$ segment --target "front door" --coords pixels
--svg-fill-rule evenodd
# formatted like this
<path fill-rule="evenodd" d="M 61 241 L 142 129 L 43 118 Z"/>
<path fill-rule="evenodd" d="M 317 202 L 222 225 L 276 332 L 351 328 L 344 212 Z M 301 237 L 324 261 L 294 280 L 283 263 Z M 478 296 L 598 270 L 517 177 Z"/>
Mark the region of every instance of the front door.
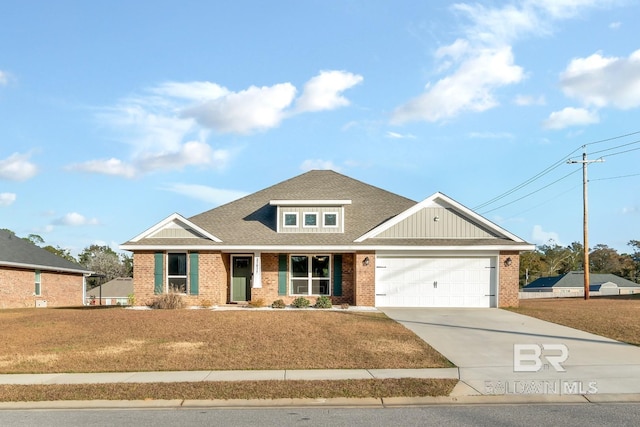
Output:
<path fill-rule="evenodd" d="M 232 266 L 233 270 L 232 275 L 231 298 L 231 302 L 243 302 L 250 301 L 251 297 L 252 260 L 252 256 L 234 256 L 232 259 Z"/>

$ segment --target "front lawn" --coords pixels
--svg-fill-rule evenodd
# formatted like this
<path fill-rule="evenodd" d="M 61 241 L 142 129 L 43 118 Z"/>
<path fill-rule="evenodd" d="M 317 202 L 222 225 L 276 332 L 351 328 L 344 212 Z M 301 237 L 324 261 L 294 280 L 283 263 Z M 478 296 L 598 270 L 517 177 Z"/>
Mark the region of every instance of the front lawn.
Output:
<path fill-rule="evenodd" d="M 589 332 L 595 334 L 631 344 L 640 346 L 640 293 L 632 296 L 600 297 L 593 297 L 588 300 L 577 298 L 529 299 L 520 301 L 520 307 L 511 309 L 518 313 Z"/>
<path fill-rule="evenodd" d="M 190 310 L 146 310 L 72 308 L 68 309 L 20 309 L 0 311 L 0 373 L 110 372 L 127 371 L 314 369 L 395 368 L 452 367 L 447 360 L 406 328 L 378 312 L 304 310 L 300 311 L 267 311 L 247 309 L 234 311 Z"/>

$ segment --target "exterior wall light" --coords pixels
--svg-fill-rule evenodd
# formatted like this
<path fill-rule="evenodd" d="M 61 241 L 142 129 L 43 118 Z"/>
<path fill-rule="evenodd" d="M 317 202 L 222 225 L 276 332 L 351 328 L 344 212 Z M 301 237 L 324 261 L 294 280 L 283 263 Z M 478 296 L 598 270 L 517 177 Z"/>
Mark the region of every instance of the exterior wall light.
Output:
<path fill-rule="evenodd" d="M 511 257 L 509 257 L 504 261 L 504 265 L 507 267 L 511 266 L 512 262 L 512 261 Z"/>
<path fill-rule="evenodd" d="M 365 257 L 362 262 L 363 266 L 368 266 L 370 262 L 370 261 L 369 257 Z"/>

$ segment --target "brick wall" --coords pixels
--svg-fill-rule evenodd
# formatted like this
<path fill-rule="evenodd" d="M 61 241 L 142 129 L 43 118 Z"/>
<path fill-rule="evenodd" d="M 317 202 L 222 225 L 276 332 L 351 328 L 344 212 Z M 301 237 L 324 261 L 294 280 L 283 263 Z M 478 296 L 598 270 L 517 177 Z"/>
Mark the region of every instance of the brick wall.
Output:
<path fill-rule="evenodd" d="M 79 306 L 83 304 L 83 274 L 78 274 L 41 271 L 41 296 L 33 296 L 35 288 L 35 270 L 0 267 L 0 308 L 10 308 L 35 307 L 37 299 L 47 301 L 47 307 L 74 306 Z"/>
<path fill-rule="evenodd" d="M 355 273 L 355 293 L 354 291 L 355 303 L 358 306 L 375 306 L 375 252 L 359 252 L 355 255 L 353 264 Z M 369 259 L 368 265 L 364 265 L 365 258 Z"/>
<path fill-rule="evenodd" d="M 519 299 L 518 295 L 519 289 L 519 252 L 515 251 L 502 251 L 500 254 L 498 263 L 499 275 L 499 307 L 517 307 L 519 304 Z M 507 266 L 505 263 L 509 257 L 511 259 L 511 263 Z"/>

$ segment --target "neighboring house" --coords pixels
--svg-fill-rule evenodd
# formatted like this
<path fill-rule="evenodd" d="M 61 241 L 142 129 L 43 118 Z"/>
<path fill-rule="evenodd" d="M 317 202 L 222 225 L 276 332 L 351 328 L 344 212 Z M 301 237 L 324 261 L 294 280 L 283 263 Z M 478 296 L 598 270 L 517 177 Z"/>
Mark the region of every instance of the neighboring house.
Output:
<path fill-rule="evenodd" d="M 129 305 L 129 295 L 133 294 L 133 278 L 115 278 L 115 279 L 86 291 L 86 305 Z"/>
<path fill-rule="evenodd" d="M 301 295 L 313 301 L 320 295 L 329 296 L 333 303 L 363 306 L 452 307 L 497 307 L 518 305 L 519 252 L 535 249 L 531 245 L 441 193 L 436 193 L 420 203 L 331 171 L 316 170 L 303 174 L 227 204 L 188 218 L 175 213 L 120 246 L 134 254 L 134 292 L 138 304 L 146 304 L 160 294 L 174 290 L 185 295 L 189 304 L 197 305 L 203 299 L 215 304 L 240 303 L 260 299 L 269 304 L 280 298 L 288 304 Z"/>
<path fill-rule="evenodd" d="M 81 265 L 67 260 L 35 245 L 4 230 L 0 230 L 0 308 L 36 307 L 57 306 L 77 306 L 83 304 L 86 277 L 92 273 Z"/>
<path fill-rule="evenodd" d="M 573 271 L 566 274 L 557 276 L 540 278 L 523 287 L 522 292 L 537 292 L 552 293 L 553 296 L 576 296 L 584 294 L 584 272 L 580 271 Z M 596 292 L 600 295 L 619 295 L 636 293 L 640 293 L 640 284 L 631 281 L 612 274 L 597 274 L 591 273 L 589 276 L 589 292 Z"/>

